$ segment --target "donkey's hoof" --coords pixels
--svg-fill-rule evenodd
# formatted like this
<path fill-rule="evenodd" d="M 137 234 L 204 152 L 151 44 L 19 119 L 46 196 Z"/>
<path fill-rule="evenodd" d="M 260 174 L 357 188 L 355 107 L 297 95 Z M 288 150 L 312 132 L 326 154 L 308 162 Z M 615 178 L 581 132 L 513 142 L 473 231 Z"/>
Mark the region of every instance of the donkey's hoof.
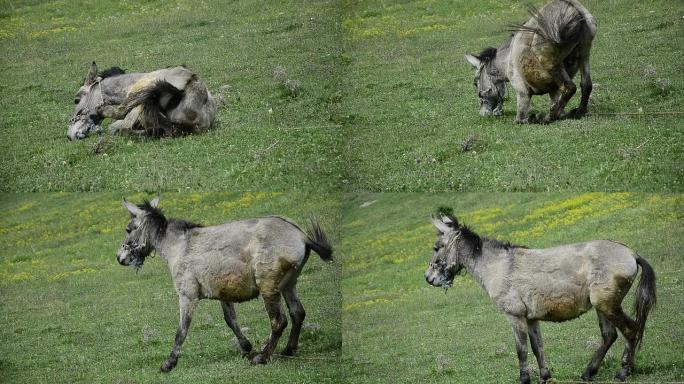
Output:
<path fill-rule="evenodd" d="M 294 356 L 296 351 L 297 350 L 288 346 L 282 350 L 280 354 L 284 356 Z"/>
<path fill-rule="evenodd" d="M 582 110 L 578 108 L 574 108 L 569 112 L 564 115 L 563 116 L 564 119 L 579 119 L 585 116 L 586 114 L 586 110 Z"/>
<path fill-rule="evenodd" d="M 243 356 L 246 355 L 247 355 L 252 351 L 253 347 L 251 343 L 247 340 L 246 339 L 243 343 L 242 340 L 239 344 L 241 352 L 242 352 Z"/>
<path fill-rule="evenodd" d="M 263 354 L 258 354 L 256 355 L 250 359 L 250 363 L 254 365 L 261 364 L 265 364 L 269 361 L 268 360 Z"/>
<path fill-rule="evenodd" d="M 172 362 L 167 360 L 167 361 L 164 362 L 160 368 L 160 372 L 164 373 L 168 373 L 169 372 L 175 367 L 176 363 L 177 362 Z"/>
<path fill-rule="evenodd" d="M 616 374 L 614 379 L 617 381 L 624 382 L 629 374 L 628 370 L 624 368 L 621 368 Z"/>

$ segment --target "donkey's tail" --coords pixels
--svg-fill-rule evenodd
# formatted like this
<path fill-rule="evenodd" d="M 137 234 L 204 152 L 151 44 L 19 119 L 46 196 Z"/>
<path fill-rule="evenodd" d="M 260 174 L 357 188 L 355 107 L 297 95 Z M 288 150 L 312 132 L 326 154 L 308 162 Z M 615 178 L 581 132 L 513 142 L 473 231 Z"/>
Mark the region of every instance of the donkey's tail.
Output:
<path fill-rule="evenodd" d="M 312 250 L 318 254 L 323 261 L 332 261 L 333 257 L 333 249 L 327 236 L 320 226 L 320 224 L 316 218 L 312 217 L 311 220 L 311 228 L 306 231 L 307 239 L 306 248 L 307 246 L 307 251 Z"/>
<path fill-rule="evenodd" d="M 641 275 L 639 284 L 636 292 L 634 309 L 638 328 L 637 327 L 636 346 L 638 347 L 643 338 L 647 316 L 652 308 L 656 303 L 656 278 L 654 270 L 646 261 L 646 260 L 637 255 L 636 260 L 637 264 L 641 267 Z"/>
<path fill-rule="evenodd" d="M 156 136 L 172 131 L 173 125 L 167 116 L 166 111 L 173 109 L 179 104 L 184 95 L 184 90 L 178 89 L 170 83 L 164 80 L 156 80 L 149 85 L 129 94 L 124 102 L 123 108 L 129 111 L 138 106 L 143 105 L 143 111 L 140 118 L 140 122 L 144 129 L 149 133 Z"/>
<path fill-rule="evenodd" d="M 529 14 L 534 22 L 522 24 L 513 24 L 509 26 L 510 31 L 514 33 L 521 32 L 531 32 L 541 37 L 545 40 L 553 44 L 559 45 L 574 44 L 579 42 L 583 32 L 588 29 L 592 37 L 596 34 L 596 25 L 592 15 L 576 0 L 566 0 L 559 2 L 562 8 L 553 12 L 544 12 L 538 8 L 531 4 L 527 6 Z"/>

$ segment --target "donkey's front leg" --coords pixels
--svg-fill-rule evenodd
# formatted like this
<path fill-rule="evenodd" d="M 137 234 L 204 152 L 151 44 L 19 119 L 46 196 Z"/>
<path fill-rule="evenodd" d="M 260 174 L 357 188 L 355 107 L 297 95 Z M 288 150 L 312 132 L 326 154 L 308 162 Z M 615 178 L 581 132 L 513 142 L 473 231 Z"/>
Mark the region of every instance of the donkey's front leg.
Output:
<path fill-rule="evenodd" d="M 195 298 L 190 298 L 183 296 L 179 296 L 180 316 L 180 323 L 177 331 L 173 348 L 169 357 L 162 365 L 160 369 L 161 372 L 168 372 L 175 367 L 181 351 L 181 347 L 186 337 L 193 313 L 197 305 L 198 300 Z"/>
<path fill-rule="evenodd" d="M 532 123 L 536 122 L 534 116 L 530 117 L 528 114 L 530 103 L 530 99 L 531 97 L 528 91 L 518 91 L 516 96 L 517 100 L 517 104 L 516 123 L 521 124 L 525 124 Z"/>
<path fill-rule="evenodd" d="M 273 294 L 263 295 L 264 304 L 270 320 L 271 328 L 271 333 L 268 339 L 262 348 L 259 354 L 256 355 L 249 361 L 253 364 L 264 364 L 269 361 L 279 339 L 287 325 L 287 319 L 283 311 L 282 306 L 280 301 L 281 297 L 280 292 L 276 292 Z"/>
<path fill-rule="evenodd" d="M 517 356 L 519 360 L 520 378 L 520 384 L 530 384 L 530 378 L 527 365 L 527 323 L 525 318 L 508 315 L 509 322 L 512 327 L 516 343 Z"/>
<path fill-rule="evenodd" d="M 546 383 L 551 377 L 550 372 L 546 366 L 545 362 L 542 338 L 539 326 L 539 322 L 536 320 L 528 320 L 527 322 L 529 335 L 530 339 L 530 343 L 534 354 L 537 360 L 540 372 L 541 383 Z"/>

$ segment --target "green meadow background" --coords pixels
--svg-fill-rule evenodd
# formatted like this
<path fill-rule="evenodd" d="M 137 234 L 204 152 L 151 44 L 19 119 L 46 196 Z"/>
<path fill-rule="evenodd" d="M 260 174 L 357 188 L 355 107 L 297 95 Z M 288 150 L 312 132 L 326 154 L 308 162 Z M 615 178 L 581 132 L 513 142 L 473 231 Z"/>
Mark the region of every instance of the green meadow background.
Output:
<path fill-rule="evenodd" d="M 114 258 L 129 218 L 118 194 L 51 193 L 44 194 L 2 195 L 0 201 L 0 338 L 0 382 L 25 383 L 63 382 L 67 383 L 213 383 L 238 382 L 273 383 L 337 383 L 341 343 L 341 321 L 340 262 L 325 263 L 313 254 L 299 279 L 298 292 L 307 313 L 297 357 L 289 359 L 274 356 L 272 364 L 252 367 L 241 355 L 225 322 L 218 301 L 202 300 L 195 314 L 177 367 L 169 374 L 159 374 L 159 367 L 171 351 L 178 321 L 178 301 L 165 263 L 159 256 L 149 257 L 140 271 L 120 266 Z M 204 193 L 178 194 L 164 193 L 159 206 L 170 216 L 211 225 L 234 219 L 272 214 L 286 215 L 306 227 L 310 213 L 317 215 L 335 245 L 339 240 L 340 204 L 337 196 L 269 193 Z M 260 298 L 236 305 L 238 321 L 255 347 L 260 346 L 270 334 L 269 322 Z M 150 195 L 134 194 L 127 198 L 139 203 Z M 285 347 L 289 326 L 276 352 Z"/>
<path fill-rule="evenodd" d="M 684 195 L 628 193 L 588 193 L 582 194 L 550 193 L 430 194 L 361 193 L 349 197 L 344 204 L 345 218 L 342 230 L 340 252 L 343 262 L 342 274 L 343 378 L 350 383 L 512 383 L 518 380 L 518 364 L 512 332 L 504 315 L 498 312 L 482 288 L 467 275 L 458 275 L 448 292 L 425 283 L 424 272 L 431 257 L 436 231 L 429 222 L 429 215 L 441 207 L 452 207 L 460 222 L 468 225 L 478 234 L 539 248 L 598 239 L 608 239 L 624 243 L 635 250 L 653 266 L 657 276 L 658 304 L 649 317 L 643 345 L 636 358 L 636 369 L 631 382 L 684 381 L 684 332 L 681 326 L 684 321 L 684 260 L 681 249 L 684 244 Z M 567 382 L 578 379 L 601 340 L 597 318 L 593 310 L 578 319 L 563 323 L 541 323 L 547 362 L 555 379 Z M 602 382 L 611 381 L 619 366 L 624 343 L 620 338 L 610 350 L 596 379 Z M 536 362 L 530 350 L 528 359 L 535 381 L 538 377 Z M 634 287 L 624 302 L 625 309 L 631 313 Z"/>

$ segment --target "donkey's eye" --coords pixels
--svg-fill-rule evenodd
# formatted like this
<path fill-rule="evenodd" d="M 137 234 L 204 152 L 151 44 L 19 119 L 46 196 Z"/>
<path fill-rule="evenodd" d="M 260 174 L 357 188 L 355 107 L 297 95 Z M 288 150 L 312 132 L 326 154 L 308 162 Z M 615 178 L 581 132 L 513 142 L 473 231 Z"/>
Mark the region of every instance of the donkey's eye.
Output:
<path fill-rule="evenodd" d="M 436 252 L 440 249 L 436 246 L 434 246 L 433 249 L 434 252 Z"/>
<path fill-rule="evenodd" d="M 76 98 L 75 100 L 74 98 L 74 104 L 79 104 L 80 100 L 81 99 Z"/>

